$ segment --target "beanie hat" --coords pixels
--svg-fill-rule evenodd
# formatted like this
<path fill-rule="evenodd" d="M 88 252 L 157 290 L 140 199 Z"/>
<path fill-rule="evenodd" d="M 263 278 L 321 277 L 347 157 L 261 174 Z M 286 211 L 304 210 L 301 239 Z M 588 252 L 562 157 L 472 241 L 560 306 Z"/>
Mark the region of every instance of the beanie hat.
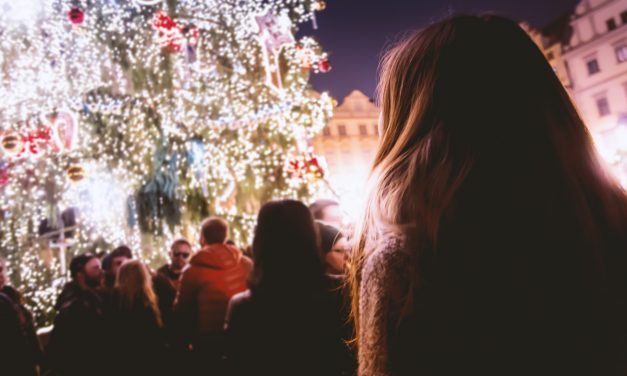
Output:
<path fill-rule="evenodd" d="M 318 229 L 318 234 L 320 242 L 322 256 L 330 252 L 335 244 L 343 235 L 340 230 L 333 226 L 327 224 L 321 221 L 316 221 Z"/>

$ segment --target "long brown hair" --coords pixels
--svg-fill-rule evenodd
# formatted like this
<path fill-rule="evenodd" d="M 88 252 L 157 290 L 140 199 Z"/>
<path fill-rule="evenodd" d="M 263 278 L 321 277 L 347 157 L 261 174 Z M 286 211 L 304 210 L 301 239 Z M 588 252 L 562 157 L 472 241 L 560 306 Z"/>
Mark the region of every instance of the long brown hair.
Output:
<path fill-rule="evenodd" d="M 590 274 L 606 280 L 610 262 L 602 254 L 608 244 L 605 234 L 625 234 L 626 205 L 624 192 L 600 164 L 587 129 L 562 85 L 541 52 L 529 37 L 514 21 L 494 15 L 479 16 L 457 16 L 435 23 L 403 40 L 388 51 L 382 59 L 378 91 L 381 110 L 380 141 L 371 171 L 370 190 L 362 221 L 357 227 L 356 242 L 350 269 L 354 324 L 358 330 L 360 272 L 366 259 L 389 233 L 400 235 L 416 257 L 414 291 L 429 277 L 431 262 L 441 248 L 456 246 L 466 251 L 498 249 L 497 240 L 508 241 L 507 236 L 489 233 L 485 229 L 500 229 L 509 221 L 513 227 L 503 233 L 523 237 L 499 245 L 505 250 L 514 242 L 517 251 L 538 242 L 543 251 L 556 244 L 574 248 L 572 256 L 561 251 L 558 257 L 584 258 Z M 625 246 L 623 235 L 616 239 Z M 465 228 L 478 229 L 472 235 Z M 528 222 L 527 233 L 520 229 Z"/>
<path fill-rule="evenodd" d="M 138 305 L 152 310 L 158 325 L 162 325 L 161 315 L 157 303 L 157 298 L 152 287 L 152 279 L 148 268 L 140 260 L 132 260 L 125 263 L 121 266 L 117 277 L 116 286 L 116 290 L 119 294 L 120 298 L 120 303 L 124 309 L 132 310 Z"/>

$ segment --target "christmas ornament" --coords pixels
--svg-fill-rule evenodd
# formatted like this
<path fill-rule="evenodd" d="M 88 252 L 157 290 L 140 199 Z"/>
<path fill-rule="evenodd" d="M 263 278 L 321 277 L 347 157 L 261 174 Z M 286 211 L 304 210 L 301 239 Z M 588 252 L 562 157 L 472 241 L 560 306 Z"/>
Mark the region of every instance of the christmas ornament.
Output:
<path fill-rule="evenodd" d="M 326 73 L 330 71 L 332 68 L 332 67 L 328 59 L 325 58 L 325 59 L 320 60 L 318 63 L 318 71 L 322 73 Z"/>
<path fill-rule="evenodd" d="M 72 150 L 76 144 L 78 131 L 77 130 L 77 123 L 71 112 L 67 111 L 58 111 L 47 119 L 48 123 L 47 125 L 52 131 L 52 138 L 56 151 Z"/>
<path fill-rule="evenodd" d="M 5 185 L 8 183 L 9 179 L 9 168 L 8 163 L 5 162 L 0 160 L 0 187 Z"/>
<path fill-rule="evenodd" d="M 291 23 L 288 17 L 284 14 L 277 16 L 269 9 L 264 15 L 256 16 L 255 18 L 259 31 L 259 38 L 261 45 L 266 48 L 262 48 L 263 61 L 266 73 L 266 83 L 271 87 L 278 90 L 282 88 L 282 81 L 279 66 L 279 53 L 283 45 L 294 42 L 294 38 L 291 32 Z"/>
<path fill-rule="evenodd" d="M 313 10 L 316 11 L 324 11 L 322 10 L 326 9 L 326 2 L 322 0 L 318 0 L 320 1 L 316 1 L 313 5 Z"/>
<path fill-rule="evenodd" d="M 68 178 L 73 182 L 75 183 L 81 181 L 85 176 L 85 172 L 83 167 L 79 165 L 70 165 L 66 170 Z"/>
<path fill-rule="evenodd" d="M 18 153 L 21 149 L 22 144 L 21 138 L 17 133 L 13 132 L 9 132 L 2 137 L 2 146 L 4 151 L 10 154 Z"/>
<path fill-rule="evenodd" d="M 42 127 L 30 131 L 25 135 L 22 136 L 22 142 L 24 145 L 23 149 L 19 152 L 27 151 L 32 155 L 37 155 L 43 153 L 47 149 L 50 144 L 51 136 L 52 132 L 50 127 Z"/>
<path fill-rule="evenodd" d="M 318 156 L 317 156 L 312 153 L 308 153 L 296 157 L 288 161 L 287 170 L 291 177 L 308 181 L 314 181 L 325 178 L 325 169 Z"/>
<path fill-rule="evenodd" d="M 267 49 L 274 52 L 278 51 L 285 44 L 292 43 L 294 42 L 294 38 L 291 32 L 291 23 L 289 19 L 286 15 L 280 15 L 278 16 L 272 13 L 272 10 L 269 10 L 263 15 L 255 17 L 259 30 L 259 35 L 262 42 Z"/>
<path fill-rule="evenodd" d="M 153 25 L 157 32 L 157 42 L 161 48 L 169 52 L 177 52 L 181 51 L 184 40 L 184 38 L 178 25 L 165 11 L 159 11 L 154 14 Z"/>
<path fill-rule="evenodd" d="M 68 15 L 68 19 L 75 25 L 79 25 L 79 24 L 83 23 L 85 15 L 83 10 L 81 8 L 77 7 L 73 7 L 67 14 Z"/>

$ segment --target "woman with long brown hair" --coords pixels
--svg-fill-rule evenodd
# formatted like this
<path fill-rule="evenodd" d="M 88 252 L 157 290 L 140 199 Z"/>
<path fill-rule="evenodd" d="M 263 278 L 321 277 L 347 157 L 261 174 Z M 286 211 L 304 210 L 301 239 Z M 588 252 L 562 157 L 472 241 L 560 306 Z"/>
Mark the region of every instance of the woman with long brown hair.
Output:
<path fill-rule="evenodd" d="M 154 375 L 159 374 L 165 374 L 165 343 L 161 317 L 156 296 L 152 287 L 152 278 L 147 266 L 138 260 L 132 260 L 124 263 L 120 268 L 111 298 L 110 305 L 106 313 L 108 328 L 109 365 L 111 374 L 127 375 L 146 374 Z"/>
<path fill-rule="evenodd" d="M 291 200 L 282 200 L 265 203 L 259 213 L 253 241 L 254 268 L 249 281 L 249 290 L 236 295 L 231 299 L 225 324 L 227 339 L 227 356 L 231 375 L 280 375 L 321 376 L 352 375 L 354 370 L 352 359 L 344 341 L 344 323 L 341 307 L 340 283 L 336 279 L 326 276 L 320 253 L 317 230 L 309 209 L 302 202 Z"/>
<path fill-rule="evenodd" d="M 627 206 L 624 191 L 608 176 L 598 160 L 589 134 L 566 92 L 538 47 L 514 21 L 496 16 L 456 16 L 434 24 L 400 42 L 384 56 L 378 93 L 381 108 L 380 141 L 371 173 L 371 189 L 355 247 L 352 271 L 353 311 L 356 325 L 360 375 L 566 375 L 623 375 L 627 370 Z"/>

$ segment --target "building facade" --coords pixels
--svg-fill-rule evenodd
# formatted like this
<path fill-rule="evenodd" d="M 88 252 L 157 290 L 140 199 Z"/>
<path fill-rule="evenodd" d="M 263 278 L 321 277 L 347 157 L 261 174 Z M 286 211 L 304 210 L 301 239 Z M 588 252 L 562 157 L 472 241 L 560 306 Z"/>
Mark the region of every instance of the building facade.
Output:
<path fill-rule="evenodd" d="M 619 174 L 625 183 L 627 163 L 619 161 L 627 150 L 627 0 L 581 0 L 571 17 L 570 24 L 572 30 L 571 38 L 563 48 L 563 57 L 567 65 L 571 82 L 571 93 L 584 119 L 588 125 L 604 157 L 615 164 L 619 164 Z"/>
<path fill-rule="evenodd" d="M 333 117 L 320 134 L 313 141 L 314 151 L 325 158 L 328 166 L 328 172 L 327 179 L 335 192 L 339 195 L 344 209 L 351 215 L 356 215 L 360 202 L 365 193 L 366 182 L 378 141 L 378 129 L 379 109 L 365 94 L 355 89 L 335 108 Z"/>
<path fill-rule="evenodd" d="M 612 128 L 622 113 L 627 113 L 627 0 L 583 0 L 578 5 L 571 19 L 572 35 L 568 45 L 564 46 L 564 58 L 567 63 L 572 83 L 572 93 L 585 119 L 593 130 L 603 131 Z"/>

